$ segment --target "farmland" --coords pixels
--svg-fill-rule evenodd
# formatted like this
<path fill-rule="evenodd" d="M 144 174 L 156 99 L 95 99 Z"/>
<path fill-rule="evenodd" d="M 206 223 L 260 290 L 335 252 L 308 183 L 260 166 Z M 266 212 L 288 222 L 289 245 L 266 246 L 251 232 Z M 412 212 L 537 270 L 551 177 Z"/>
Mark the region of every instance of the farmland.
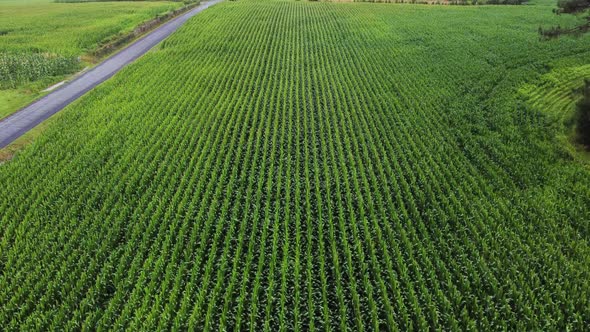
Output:
<path fill-rule="evenodd" d="M 552 15 L 549 1 L 520 6 L 446 6 L 241 0 L 217 4 L 195 17 L 157 48 L 70 106 L 37 139 L 0 168 L 0 325 L 7 330 L 66 330 L 87 329 L 251 331 L 380 330 L 584 330 L 590 322 L 590 167 L 562 138 L 576 98 L 575 89 L 590 72 L 590 36 L 541 41 L 536 31 L 540 25 L 575 23 L 576 18 Z"/>
<path fill-rule="evenodd" d="M 94 60 L 85 56 L 102 42 L 116 35 L 130 31 L 139 24 L 183 5 L 177 2 L 143 2 L 66 4 L 54 3 L 50 0 L 0 0 L 0 118 L 10 114 L 39 96 L 44 89 L 86 66 L 91 65 Z"/>

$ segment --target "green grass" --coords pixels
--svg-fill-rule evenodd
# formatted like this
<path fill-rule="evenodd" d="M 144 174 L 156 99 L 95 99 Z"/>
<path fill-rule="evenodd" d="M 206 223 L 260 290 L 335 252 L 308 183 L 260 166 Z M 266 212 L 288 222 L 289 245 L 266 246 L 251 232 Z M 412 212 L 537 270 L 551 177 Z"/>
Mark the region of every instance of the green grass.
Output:
<path fill-rule="evenodd" d="M 25 105 L 31 102 L 35 99 L 34 95 L 25 91 L 14 89 L 4 90 L 0 92 L 0 119 L 14 112 L 14 110 L 19 108 L 23 105 Z"/>
<path fill-rule="evenodd" d="M 10 104 L 1 105 L 0 118 L 18 109 L 39 96 L 39 92 L 69 74 L 84 67 L 84 55 L 98 47 L 101 42 L 115 35 L 130 31 L 140 23 L 154 18 L 157 14 L 161 14 L 180 7 L 183 3 L 173 2 L 124 2 L 67 4 L 55 3 L 49 0 L 14 1 L 10 0 L 0 0 L 0 60 L 7 54 L 9 58 L 32 59 L 38 66 L 50 68 L 55 61 L 39 61 L 38 57 L 63 58 L 70 63 L 81 56 L 83 60 L 77 65 L 59 66 L 60 73 L 56 73 L 54 69 L 38 70 L 33 74 L 26 71 L 26 66 L 18 70 L 16 63 L 6 63 L 0 61 L 0 83 L 0 99 L 10 99 Z M 10 67 L 20 79 L 9 79 L 4 67 Z M 40 81 L 49 82 L 46 86 L 39 85 Z M 16 99 L 16 95 L 25 97 Z M 22 103 L 15 101 L 22 99 Z M 37 72 L 43 73 L 41 77 Z"/>
<path fill-rule="evenodd" d="M 190 21 L 159 47 L 66 109 L 38 139 L 0 167 L 0 267 L 0 325 L 9 330 L 99 329 L 154 330 L 396 330 L 584 330 L 590 323 L 590 168 L 572 158 L 559 140 L 558 112 L 543 107 L 554 103 L 537 98 L 551 77 L 570 85 L 569 69 L 581 72 L 590 61 L 590 36 L 539 41 L 537 26 L 571 22 L 575 18 L 553 16 L 548 5 L 469 7 L 242 0 L 215 5 Z"/>

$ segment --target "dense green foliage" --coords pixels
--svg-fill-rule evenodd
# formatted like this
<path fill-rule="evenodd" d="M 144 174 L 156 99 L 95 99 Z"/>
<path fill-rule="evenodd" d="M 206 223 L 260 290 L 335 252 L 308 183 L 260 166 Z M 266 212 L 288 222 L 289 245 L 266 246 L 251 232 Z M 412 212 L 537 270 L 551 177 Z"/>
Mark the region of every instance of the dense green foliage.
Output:
<path fill-rule="evenodd" d="M 588 9 L 590 9 L 590 0 L 559 0 L 557 4 L 557 8 L 553 8 L 553 12 L 559 15 L 563 13 L 570 14 L 578 14 L 587 11 L 584 22 L 572 27 L 568 27 L 554 26 L 550 28 L 540 28 L 539 31 L 541 35 L 550 38 L 555 38 L 564 35 L 577 35 L 585 33 L 590 30 L 590 17 Z"/>
<path fill-rule="evenodd" d="M 545 6 L 471 7 L 252 1 L 223 2 L 197 16 L 162 45 L 64 111 L 46 133 L 0 169 L 0 326 L 7 330 L 60 330 L 105 328 L 152 331 L 169 329 L 222 330 L 425 330 L 429 327 L 456 330 L 583 330 L 590 322 L 590 169 L 572 160 L 555 139 L 554 115 L 538 107 L 533 88 L 551 73 L 590 62 L 589 36 L 540 42 L 537 35 L 538 25 L 558 19 Z"/>
<path fill-rule="evenodd" d="M 576 13 L 584 11 L 590 8 L 590 0 L 559 0 L 558 3 L 558 7 L 562 13 Z"/>
<path fill-rule="evenodd" d="M 4 89 L 11 88 L 15 88 L 22 84 L 38 80 L 45 77 L 63 75 L 75 71 L 79 66 L 79 61 L 77 57 L 70 56 L 70 57 L 57 56 L 50 54 L 28 53 L 22 54 L 0 53 L 0 88 Z"/>
<path fill-rule="evenodd" d="M 12 89 L 0 91 L 0 118 L 11 113 L 36 97 L 38 91 L 62 79 L 66 75 L 81 69 L 85 65 L 78 58 L 99 46 L 101 42 L 116 35 L 130 31 L 140 23 L 152 19 L 157 15 L 182 7 L 182 3 L 170 2 L 136 2 L 69 4 L 58 4 L 48 0 L 0 0 L 0 89 Z M 3 103 L 5 96 L 16 96 L 14 101 L 8 100 Z M 37 82 L 46 82 L 39 86 Z"/>

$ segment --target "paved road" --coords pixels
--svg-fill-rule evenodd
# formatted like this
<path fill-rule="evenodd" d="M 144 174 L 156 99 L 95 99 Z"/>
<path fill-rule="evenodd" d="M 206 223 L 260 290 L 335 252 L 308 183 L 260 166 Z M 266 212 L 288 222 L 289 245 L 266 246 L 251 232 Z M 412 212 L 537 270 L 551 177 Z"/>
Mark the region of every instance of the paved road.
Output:
<path fill-rule="evenodd" d="M 207 8 L 223 0 L 210 0 L 202 2 L 199 6 L 166 23 L 102 63 L 72 81 L 17 112 L 0 121 L 0 148 L 3 148 L 54 114 L 58 112 L 90 90 L 111 77 L 128 64 L 134 61 L 174 32 L 189 19 Z"/>

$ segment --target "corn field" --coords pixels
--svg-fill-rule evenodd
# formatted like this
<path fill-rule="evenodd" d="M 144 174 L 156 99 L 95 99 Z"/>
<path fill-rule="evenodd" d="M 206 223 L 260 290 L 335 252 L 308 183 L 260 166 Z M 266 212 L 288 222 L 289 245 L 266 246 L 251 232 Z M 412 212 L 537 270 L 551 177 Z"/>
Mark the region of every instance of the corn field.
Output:
<path fill-rule="evenodd" d="M 553 17 L 536 6 L 467 8 L 271 1 L 224 2 L 201 13 L 159 47 L 67 109 L 41 137 L 0 168 L 0 325 L 6 330 L 146 330 L 268 331 L 549 330 L 585 330 L 590 322 L 590 170 L 571 159 L 554 141 L 551 119 L 518 93 L 521 86 L 530 87 L 549 65 L 564 66 L 590 60 L 589 36 L 542 43 L 536 37 L 536 23 Z"/>
<path fill-rule="evenodd" d="M 37 53 L 0 53 L 0 88 L 6 89 L 11 88 L 15 88 L 23 84 L 39 80 L 48 77 L 59 76 L 69 74 L 76 71 L 80 65 L 77 57 L 66 57 L 49 54 Z"/>

